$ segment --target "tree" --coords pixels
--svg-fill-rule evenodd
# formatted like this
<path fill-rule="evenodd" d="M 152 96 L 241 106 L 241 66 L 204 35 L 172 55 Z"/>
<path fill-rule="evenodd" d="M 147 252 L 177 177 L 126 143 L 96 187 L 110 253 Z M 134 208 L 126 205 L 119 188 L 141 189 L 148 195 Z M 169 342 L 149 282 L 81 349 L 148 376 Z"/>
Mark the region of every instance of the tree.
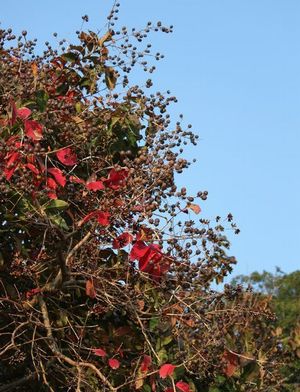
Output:
<path fill-rule="evenodd" d="M 248 276 L 244 275 L 237 276 L 233 281 L 233 284 L 250 284 L 256 292 L 261 292 L 272 296 L 272 300 L 275 312 L 278 318 L 278 324 L 288 333 L 296 324 L 300 322 L 300 271 L 295 271 L 289 274 L 283 273 L 278 267 L 275 274 L 265 271 L 261 272 L 263 273 L 254 272 Z"/>
<path fill-rule="evenodd" d="M 197 216 L 201 211 L 196 199 L 206 200 L 207 191 L 189 197 L 185 188 L 177 189 L 174 178 L 190 165 L 183 155 L 183 146 L 188 142 L 195 144 L 197 137 L 179 121 L 173 127 L 167 109 L 176 97 L 151 92 L 152 82 L 149 78 L 143 88 L 129 83 L 131 68 L 138 64 L 151 74 L 155 68 L 144 59 L 150 52 L 150 43 L 143 50 L 144 40 L 153 29 L 169 33 L 173 28 L 149 23 L 143 30 L 112 30 L 118 7 L 116 3 L 110 15 L 106 33 L 102 37 L 91 31 L 78 32 L 78 42 L 65 49 L 63 40 L 57 50 L 47 43 L 43 56 L 35 54 L 35 41 L 28 39 L 26 31 L 16 38 L 10 29 L 0 31 L 0 127 L 0 201 L 1 253 L 0 390 L 31 391 L 171 391 L 280 391 L 279 357 L 281 352 L 276 336 L 271 334 L 273 316 L 265 299 L 259 300 L 248 291 L 228 286 L 221 292 L 212 291 L 211 283 L 222 280 L 232 269 L 235 259 L 227 255 L 229 244 L 218 216 L 215 223 Z M 228 225 L 237 230 L 229 213 Z"/>
<path fill-rule="evenodd" d="M 244 275 L 240 275 L 233 279 L 233 285 L 244 284 L 250 285 L 255 292 L 267 296 L 271 296 L 271 305 L 277 317 L 275 325 L 277 326 L 275 332 L 281 340 L 281 343 L 289 353 L 289 358 L 287 365 L 284 369 L 285 379 L 285 386 L 286 390 L 294 391 L 300 389 L 300 380 L 299 376 L 300 372 L 300 271 L 295 271 L 288 274 L 283 272 L 278 268 L 276 268 L 276 273 L 272 273 L 265 271 L 261 273 L 257 272 L 253 272 L 248 276 Z"/>

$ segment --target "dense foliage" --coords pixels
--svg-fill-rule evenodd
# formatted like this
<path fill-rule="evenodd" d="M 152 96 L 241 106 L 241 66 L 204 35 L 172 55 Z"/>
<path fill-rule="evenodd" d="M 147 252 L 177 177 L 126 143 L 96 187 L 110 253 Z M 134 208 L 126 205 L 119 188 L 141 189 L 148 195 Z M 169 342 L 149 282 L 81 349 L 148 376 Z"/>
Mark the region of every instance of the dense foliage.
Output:
<path fill-rule="evenodd" d="M 235 278 L 232 283 L 235 284 L 250 285 L 255 293 L 259 293 L 264 296 L 271 296 L 271 305 L 276 315 L 275 325 L 276 327 L 275 332 L 289 355 L 285 365 L 282 370 L 284 375 L 284 382 L 282 386 L 283 391 L 300 391 L 300 271 L 295 271 L 288 274 L 282 272 L 278 267 L 275 274 L 264 270 L 262 273 L 254 272 L 248 276 L 244 275 L 240 275 Z"/>
<path fill-rule="evenodd" d="M 64 41 L 54 50 L 48 42 L 43 55 L 36 55 L 35 42 L 28 39 L 25 30 L 20 37 L 15 37 L 10 29 L 0 31 L 0 249 L 0 359 L 0 391 L 132 391 L 273 391 L 280 390 L 279 357 L 281 350 L 276 335 L 270 333 L 273 315 L 265 298 L 259 299 L 247 291 L 227 285 L 223 292 L 212 290 L 211 284 L 222 280 L 231 270 L 235 259 L 226 254 L 229 247 L 220 216 L 213 222 L 203 218 L 197 200 L 206 200 L 207 191 L 189 196 L 185 188 L 177 189 L 174 177 L 190 165 L 183 155 L 183 146 L 190 142 L 196 144 L 197 137 L 180 122 L 172 124 L 167 108 L 176 98 L 167 93 L 152 93 L 152 82 L 149 78 L 143 87 L 130 84 L 129 73 L 138 63 L 150 74 L 155 68 L 144 59 L 151 56 L 151 44 L 143 44 L 151 31 L 171 32 L 172 27 L 148 24 L 143 30 L 113 30 L 118 8 L 117 3 L 110 14 L 106 34 L 100 36 L 90 31 L 78 33 L 78 42 L 64 49 Z M 237 230 L 230 214 L 223 224 Z"/>

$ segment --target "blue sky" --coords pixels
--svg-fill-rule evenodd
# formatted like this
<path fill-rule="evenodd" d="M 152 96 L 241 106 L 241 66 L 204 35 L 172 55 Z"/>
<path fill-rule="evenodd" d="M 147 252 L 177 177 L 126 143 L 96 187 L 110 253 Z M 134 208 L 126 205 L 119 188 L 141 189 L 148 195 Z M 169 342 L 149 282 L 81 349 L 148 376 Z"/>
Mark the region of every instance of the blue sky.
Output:
<path fill-rule="evenodd" d="M 178 183 L 186 186 L 191 193 L 200 189 L 209 191 L 209 199 L 201 204 L 204 216 L 211 217 L 232 212 L 241 230 L 241 235 L 232 237 L 232 252 L 239 262 L 234 273 L 249 273 L 255 270 L 273 270 L 277 265 L 287 272 L 299 269 L 298 240 L 300 244 L 300 184 L 299 180 L 300 156 L 300 114 L 299 110 L 300 98 L 300 2 L 296 0 L 139 0 L 121 0 L 120 25 L 143 27 L 148 20 L 157 21 L 174 25 L 174 33 L 170 35 L 155 34 L 151 40 L 154 50 L 165 54 L 165 59 L 156 65 L 158 69 L 154 77 L 157 90 L 164 91 L 168 89 L 178 97 L 179 103 L 171 110 L 174 117 L 182 112 L 187 123 L 191 123 L 201 138 L 198 146 L 187 150 L 187 156 L 197 158 L 197 163 L 183 175 L 178 178 Z M 56 31 L 60 36 L 71 40 L 75 31 L 81 27 L 81 16 L 87 13 L 90 17 L 89 27 L 99 30 L 103 27 L 111 2 L 107 0 L 56 0 L 40 2 L 36 0 L 2 2 L 0 18 L 3 27 L 11 27 L 17 32 L 26 29 L 41 42 L 51 39 L 51 33 Z"/>

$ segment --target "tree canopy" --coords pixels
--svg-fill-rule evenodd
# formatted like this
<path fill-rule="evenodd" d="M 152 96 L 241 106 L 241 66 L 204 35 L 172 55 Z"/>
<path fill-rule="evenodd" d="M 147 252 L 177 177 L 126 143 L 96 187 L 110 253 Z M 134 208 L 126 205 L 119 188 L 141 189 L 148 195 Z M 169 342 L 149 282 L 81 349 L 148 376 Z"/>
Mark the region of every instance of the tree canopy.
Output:
<path fill-rule="evenodd" d="M 178 190 L 175 179 L 191 164 L 184 156 L 184 145 L 197 143 L 197 137 L 181 119 L 173 124 L 168 113 L 168 106 L 177 100 L 168 93 L 154 92 L 149 78 L 140 86 L 130 82 L 131 71 L 138 64 L 150 75 L 155 68 L 151 63 L 151 43 L 145 44 L 151 31 L 171 32 L 173 27 L 150 23 L 142 30 L 113 30 L 118 8 L 116 3 L 108 20 L 106 33 L 100 36 L 90 30 L 77 32 L 77 42 L 66 47 L 63 39 L 57 49 L 47 43 L 43 54 L 36 53 L 36 41 L 29 39 L 26 30 L 17 38 L 10 29 L 0 31 L 0 263 L 0 359 L 0 391 L 166 391 L 281 391 L 280 357 L 282 349 L 275 334 L 271 333 L 274 316 L 266 298 L 258 298 L 248 290 L 226 284 L 223 292 L 212 290 L 212 283 L 221 281 L 232 269 L 236 259 L 228 254 L 229 242 L 224 233 L 225 227 L 237 231 L 231 214 L 225 219 L 209 220 L 203 217 L 200 206 L 207 197 L 206 190 L 190 196 L 185 186 Z"/>
<path fill-rule="evenodd" d="M 296 324 L 300 322 L 300 271 L 295 271 L 288 274 L 282 272 L 278 267 L 275 273 L 264 271 L 262 273 L 254 272 L 248 276 L 244 275 L 240 275 L 235 278 L 232 283 L 248 284 L 252 286 L 255 291 L 271 295 L 275 312 L 278 318 L 278 323 L 287 331 L 291 330 Z"/>
<path fill-rule="evenodd" d="M 262 273 L 254 272 L 249 275 L 240 275 L 233 279 L 232 284 L 250 285 L 254 292 L 264 296 L 271 296 L 271 304 L 276 316 L 275 324 L 276 328 L 275 332 L 280 339 L 281 343 L 290 354 L 288 359 L 284 368 L 285 378 L 285 382 L 283 387 L 290 391 L 298 391 L 300 387 L 300 295 L 300 271 L 295 271 L 289 274 L 283 272 L 277 267 L 275 274 L 264 270 Z"/>

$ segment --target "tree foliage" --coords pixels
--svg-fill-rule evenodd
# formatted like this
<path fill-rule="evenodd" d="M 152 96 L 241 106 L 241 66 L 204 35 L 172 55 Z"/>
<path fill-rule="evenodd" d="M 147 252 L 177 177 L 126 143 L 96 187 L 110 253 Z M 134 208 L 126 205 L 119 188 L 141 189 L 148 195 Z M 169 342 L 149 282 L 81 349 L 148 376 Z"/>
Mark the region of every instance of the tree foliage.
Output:
<path fill-rule="evenodd" d="M 250 285 L 255 293 L 259 293 L 264 296 L 271 296 L 271 305 L 277 317 L 275 323 L 276 328 L 274 332 L 277 334 L 288 355 L 286 362 L 286 366 L 282 369 L 285 376 L 285 382 L 281 390 L 296 391 L 300 390 L 300 298 L 300 271 L 295 271 L 289 274 L 282 272 L 278 267 L 275 274 L 264 270 L 262 273 L 254 272 L 248 276 L 244 275 L 239 275 L 231 282 L 235 285 L 237 284 Z"/>
<path fill-rule="evenodd" d="M 182 147 L 197 140 L 189 125 L 185 128 L 180 121 L 172 125 L 167 107 L 177 99 L 168 93 L 152 93 L 152 81 L 147 79 L 144 86 L 132 85 L 128 76 L 138 63 L 150 74 L 155 68 L 145 60 L 152 50 L 144 42 L 153 29 L 169 33 L 173 28 L 149 23 L 143 30 L 112 29 L 119 5 L 115 5 L 110 16 L 106 34 L 99 36 L 92 31 L 78 32 L 78 41 L 64 49 L 64 39 L 56 50 L 48 42 L 42 56 L 35 51 L 36 42 L 28 39 L 25 30 L 20 37 L 15 37 L 10 29 L 0 31 L 0 219 L 1 275 L 0 367 L 1 391 L 132 391 L 280 391 L 279 356 L 281 351 L 276 336 L 270 333 L 273 316 L 266 299 L 258 299 L 251 292 L 228 286 L 221 292 L 212 290 L 211 284 L 222 280 L 232 269 L 235 259 L 227 254 L 229 244 L 218 216 L 214 222 L 201 217 L 198 202 L 207 198 L 207 191 L 189 196 L 185 188 L 177 189 L 174 177 L 189 166 Z M 226 225 L 237 230 L 229 213 Z"/>

